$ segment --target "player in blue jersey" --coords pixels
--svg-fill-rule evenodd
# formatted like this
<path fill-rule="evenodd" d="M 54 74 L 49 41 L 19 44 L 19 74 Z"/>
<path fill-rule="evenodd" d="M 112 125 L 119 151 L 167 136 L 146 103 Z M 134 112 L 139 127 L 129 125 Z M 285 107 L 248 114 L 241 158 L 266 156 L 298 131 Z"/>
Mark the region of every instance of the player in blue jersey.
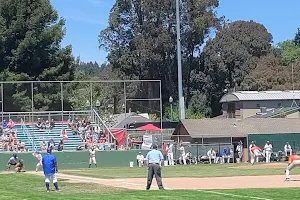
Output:
<path fill-rule="evenodd" d="M 57 163 L 56 158 L 55 156 L 50 153 L 52 153 L 52 149 L 50 148 L 47 149 L 47 154 L 43 156 L 42 161 L 43 169 L 45 177 L 45 181 L 47 192 L 48 192 L 51 190 L 49 189 L 50 185 L 50 181 L 51 179 L 53 183 L 57 192 L 60 191 L 58 187 L 57 179 L 55 175 L 58 171 L 57 168 Z"/>

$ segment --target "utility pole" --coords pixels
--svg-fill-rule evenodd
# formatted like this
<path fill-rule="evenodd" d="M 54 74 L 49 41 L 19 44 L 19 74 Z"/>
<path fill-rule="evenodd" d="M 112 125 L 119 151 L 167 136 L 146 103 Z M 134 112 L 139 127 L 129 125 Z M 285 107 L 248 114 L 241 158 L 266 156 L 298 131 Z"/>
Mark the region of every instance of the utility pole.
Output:
<path fill-rule="evenodd" d="M 185 119 L 185 110 L 183 93 L 182 82 L 182 71 L 181 50 L 181 46 L 180 27 L 180 0 L 176 0 L 176 14 L 177 32 L 177 50 L 178 68 L 178 87 L 179 113 L 179 120 L 181 120 Z"/>

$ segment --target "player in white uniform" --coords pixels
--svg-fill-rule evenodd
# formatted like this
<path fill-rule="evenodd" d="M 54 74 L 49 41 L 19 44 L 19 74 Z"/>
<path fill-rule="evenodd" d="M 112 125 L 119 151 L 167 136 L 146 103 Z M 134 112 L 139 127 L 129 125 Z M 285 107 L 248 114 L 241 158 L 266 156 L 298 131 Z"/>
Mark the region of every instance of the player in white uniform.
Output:
<path fill-rule="evenodd" d="M 207 154 L 209 161 L 210 164 L 215 163 L 216 155 L 216 153 L 213 149 L 212 147 L 207 153 Z M 213 159 L 213 163 L 212 161 Z"/>
<path fill-rule="evenodd" d="M 251 145 L 250 143 L 248 150 L 249 150 L 249 156 L 250 154 L 249 159 L 250 163 L 252 161 L 250 161 L 253 156 L 254 158 L 254 155 L 252 151 L 251 150 L 252 147 L 257 145 L 255 143 L 254 141 L 251 141 Z"/>
<path fill-rule="evenodd" d="M 238 158 L 236 159 L 238 164 L 239 163 L 242 161 L 243 155 L 243 145 L 241 141 L 240 141 L 237 146 L 236 151 L 238 154 Z"/>
<path fill-rule="evenodd" d="M 179 159 L 182 163 L 183 162 L 184 165 L 186 165 L 186 156 L 185 149 L 181 143 L 179 150 L 178 148 L 179 152 L 180 150 L 180 155 Z"/>
<path fill-rule="evenodd" d="M 268 140 L 264 147 L 264 149 L 266 157 L 266 163 L 270 163 L 270 160 L 272 152 L 272 143 L 271 145 L 269 141 Z"/>
<path fill-rule="evenodd" d="M 96 151 L 93 146 L 89 151 L 89 168 L 90 168 L 92 163 L 96 164 L 95 165 L 95 167 L 97 167 L 96 156 L 95 157 Z"/>
<path fill-rule="evenodd" d="M 291 145 L 287 142 L 285 146 L 284 145 L 285 156 L 291 156 L 292 152 L 292 150 Z"/>
<path fill-rule="evenodd" d="M 39 152 L 36 152 L 32 153 L 33 156 L 37 158 L 38 162 L 36 166 L 36 171 L 37 173 L 39 169 L 42 165 L 42 156 Z"/>
<path fill-rule="evenodd" d="M 167 150 L 166 148 L 167 152 L 167 157 L 169 165 L 174 165 L 173 149 L 173 144 L 168 143 L 167 146 Z"/>
<path fill-rule="evenodd" d="M 144 157 L 140 151 L 136 158 L 137 160 L 138 165 L 139 167 L 143 167 L 144 165 Z"/>

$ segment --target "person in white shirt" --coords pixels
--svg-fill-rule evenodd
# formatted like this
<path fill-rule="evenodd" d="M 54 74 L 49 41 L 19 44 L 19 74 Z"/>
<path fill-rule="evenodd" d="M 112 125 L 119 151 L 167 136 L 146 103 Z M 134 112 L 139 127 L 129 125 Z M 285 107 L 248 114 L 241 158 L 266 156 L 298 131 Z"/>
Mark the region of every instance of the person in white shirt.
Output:
<path fill-rule="evenodd" d="M 264 149 L 266 157 L 266 163 L 270 163 L 270 160 L 272 152 L 272 143 L 271 145 L 269 141 L 268 140 L 264 147 Z"/>
<path fill-rule="evenodd" d="M 32 153 L 33 156 L 37 158 L 38 162 L 36 166 L 36 171 L 37 173 L 39 169 L 42 165 L 42 156 L 39 152 L 36 152 Z"/>
<path fill-rule="evenodd" d="M 186 162 L 186 155 L 184 146 L 181 144 L 180 143 L 180 148 L 178 149 L 180 153 L 180 155 L 179 159 L 181 162 L 182 164 L 182 161 L 184 165 L 188 164 Z"/>
<path fill-rule="evenodd" d="M 143 167 L 144 165 L 144 157 L 140 151 L 136 158 L 137 159 L 137 163 L 139 167 Z"/>
<path fill-rule="evenodd" d="M 292 154 L 292 150 L 291 145 L 287 142 L 285 146 L 284 147 L 284 151 L 286 156 L 291 156 Z"/>
<path fill-rule="evenodd" d="M 166 151 L 167 149 L 167 157 L 169 165 L 174 165 L 173 150 L 173 144 L 168 143 L 167 146 Z"/>
<path fill-rule="evenodd" d="M 89 168 L 90 168 L 92 163 L 96 164 L 95 165 L 95 167 L 97 167 L 96 156 L 95 157 L 96 151 L 93 146 L 92 148 L 91 146 L 91 149 L 89 151 Z"/>
<path fill-rule="evenodd" d="M 209 159 L 209 163 L 212 164 L 212 159 L 214 164 L 215 163 L 216 155 L 216 153 L 213 149 L 212 147 L 207 153 L 208 159 Z"/>
<path fill-rule="evenodd" d="M 249 156 L 250 154 L 249 159 L 250 162 L 250 158 L 254 157 L 254 155 L 252 151 L 251 150 L 252 147 L 256 146 L 255 142 L 253 141 L 251 141 L 251 142 L 248 149 L 249 151 Z"/>
<path fill-rule="evenodd" d="M 240 141 L 237 146 L 236 151 L 238 154 L 237 163 L 240 163 L 242 161 L 243 155 L 243 145 L 241 141 Z"/>

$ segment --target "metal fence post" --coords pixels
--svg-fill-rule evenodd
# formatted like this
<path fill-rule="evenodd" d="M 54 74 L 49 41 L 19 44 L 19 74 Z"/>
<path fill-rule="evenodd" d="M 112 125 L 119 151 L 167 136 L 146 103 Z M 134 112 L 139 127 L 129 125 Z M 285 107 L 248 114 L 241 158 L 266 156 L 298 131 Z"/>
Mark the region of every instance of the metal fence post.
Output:
<path fill-rule="evenodd" d="M 160 124 L 161 132 L 162 146 L 163 149 L 163 140 L 164 142 L 163 137 L 163 131 L 162 133 L 163 125 L 163 121 L 162 117 L 163 119 L 162 108 L 162 90 L 161 85 L 162 87 L 161 83 L 161 79 L 159 83 L 160 83 Z"/>
<path fill-rule="evenodd" d="M 93 93 L 92 82 L 90 82 L 90 112 L 92 112 L 93 108 Z"/>
<path fill-rule="evenodd" d="M 3 83 L 1 83 L 1 105 L 2 109 L 1 107 L 2 115 L 2 123 L 4 119 L 3 113 L 4 111 L 4 97 L 3 90 L 4 92 Z"/>
<path fill-rule="evenodd" d="M 127 111 L 127 107 L 126 102 L 127 104 L 126 95 L 126 83 L 124 80 L 124 107 L 125 117 L 126 119 Z"/>
<path fill-rule="evenodd" d="M 31 112 L 32 110 L 31 120 L 29 121 L 33 122 L 34 121 L 33 117 L 34 107 L 34 92 L 33 81 L 31 84 Z"/>
<path fill-rule="evenodd" d="M 60 82 L 61 94 L 61 112 L 62 110 L 61 115 L 61 121 L 63 122 L 64 121 L 63 116 L 64 112 L 63 114 L 64 108 L 64 103 L 63 88 L 63 84 L 64 83 Z"/>

